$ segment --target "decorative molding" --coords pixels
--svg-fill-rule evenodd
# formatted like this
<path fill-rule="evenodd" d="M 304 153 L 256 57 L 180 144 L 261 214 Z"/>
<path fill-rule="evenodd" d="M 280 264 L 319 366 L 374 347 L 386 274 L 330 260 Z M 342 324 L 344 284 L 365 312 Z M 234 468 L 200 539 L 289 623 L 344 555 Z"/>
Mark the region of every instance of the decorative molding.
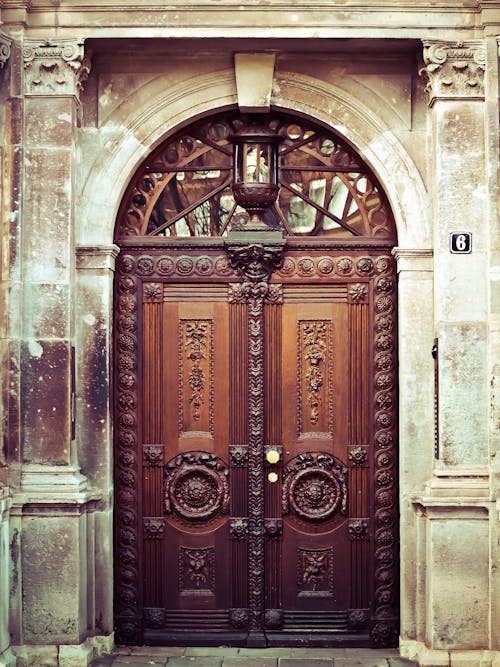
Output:
<path fill-rule="evenodd" d="M 427 83 L 425 89 L 429 96 L 429 104 L 432 105 L 436 99 L 484 99 L 485 46 L 481 40 L 453 43 L 434 40 L 423 40 L 423 56 L 425 65 L 419 72 Z"/>
<path fill-rule="evenodd" d="M 0 69 L 3 68 L 10 57 L 12 40 L 9 36 L 4 33 L 0 31 Z"/>
<path fill-rule="evenodd" d="M 24 40 L 23 55 L 25 75 L 25 95 L 72 95 L 79 99 L 84 83 L 87 79 L 90 71 L 90 58 L 84 54 L 84 39 L 51 39 L 46 41 L 34 40 Z"/>

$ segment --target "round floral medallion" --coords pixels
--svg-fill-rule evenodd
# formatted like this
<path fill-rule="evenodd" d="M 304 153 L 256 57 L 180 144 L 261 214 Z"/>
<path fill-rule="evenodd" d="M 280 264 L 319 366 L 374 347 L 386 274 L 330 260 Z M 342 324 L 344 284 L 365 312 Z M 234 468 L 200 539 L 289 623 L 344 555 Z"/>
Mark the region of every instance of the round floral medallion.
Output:
<path fill-rule="evenodd" d="M 342 497 L 342 488 L 337 478 L 329 471 L 319 468 L 311 468 L 299 472 L 292 481 L 290 485 L 289 496 L 290 504 L 298 516 L 308 520 L 325 519 L 334 514 L 339 507 Z"/>
<path fill-rule="evenodd" d="M 157 263 L 157 270 L 159 274 L 166 275 L 170 275 L 174 272 L 175 264 L 172 258 L 164 256 L 160 258 Z"/>
<path fill-rule="evenodd" d="M 317 266 L 319 273 L 324 275 L 332 273 L 334 269 L 334 264 L 333 260 L 329 257 L 323 257 L 319 259 Z"/>
<path fill-rule="evenodd" d="M 165 465 L 165 510 L 168 514 L 173 511 L 185 519 L 196 520 L 206 520 L 218 512 L 227 512 L 229 503 L 229 492 L 227 478 L 227 468 L 221 460 L 210 454 L 203 452 L 188 452 Z"/>

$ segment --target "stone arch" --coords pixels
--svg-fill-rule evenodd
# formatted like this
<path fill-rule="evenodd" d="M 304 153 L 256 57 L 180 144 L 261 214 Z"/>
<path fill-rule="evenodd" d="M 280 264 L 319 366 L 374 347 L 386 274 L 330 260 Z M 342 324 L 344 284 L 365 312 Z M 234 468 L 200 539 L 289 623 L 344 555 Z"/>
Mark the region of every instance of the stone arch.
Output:
<path fill-rule="evenodd" d="M 81 223 L 76 231 L 77 243 L 81 245 L 100 245 L 112 243 L 116 213 L 127 184 L 138 165 L 164 138 L 167 133 L 208 113 L 236 106 L 237 98 L 233 70 L 225 70 L 188 79 L 166 91 L 161 77 L 154 79 L 114 111 L 103 126 L 101 131 L 113 135 L 90 168 L 80 199 Z M 276 76 L 271 103 L 276 109 L 298 112 L 316 119 L 333 129 L 346 139 L 374 171 L 383 185 L 392 208 L 398 231 L 399 246 L 405 248 L 431 248 L 431 228 L 426 205 L 427 195 L 420 173 L 411 158 L 391 131 L 373 112 L 345 91 L 308 76 L 283 71 Z M 142 103 L 137 113 L 137 101 Z"/>

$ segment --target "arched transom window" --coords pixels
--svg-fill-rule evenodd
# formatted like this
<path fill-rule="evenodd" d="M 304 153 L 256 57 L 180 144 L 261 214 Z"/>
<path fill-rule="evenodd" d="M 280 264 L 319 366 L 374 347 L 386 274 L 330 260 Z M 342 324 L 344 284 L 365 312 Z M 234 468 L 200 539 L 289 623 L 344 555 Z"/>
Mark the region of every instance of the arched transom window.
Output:
<path fill-rule="evenodd" d="M 116 239 L 134 236 L 185 237 L 223 236 L 230 228 L 243 228 L 249 214 L 235 203 L 231 188 L 233 173 L 233 149 L 230 137 L 249 120 L 237 110 L 206 118 L 170 137 L 152 153 L 135 174 L 122 202 L 117 221 Z M 276 111 L 258 119 L 283 138 L 279 150 L 279 177 L 280 191 L 276 205 L 264 212 L 264 219 L 269 226 L 283 229 L 284 235 L 338 238 L 369 237 L 385 241 L 396 240 L 395 224 L 383 191 L 374 175 L 349 145 L 332 132 L 307 120 Z"/>

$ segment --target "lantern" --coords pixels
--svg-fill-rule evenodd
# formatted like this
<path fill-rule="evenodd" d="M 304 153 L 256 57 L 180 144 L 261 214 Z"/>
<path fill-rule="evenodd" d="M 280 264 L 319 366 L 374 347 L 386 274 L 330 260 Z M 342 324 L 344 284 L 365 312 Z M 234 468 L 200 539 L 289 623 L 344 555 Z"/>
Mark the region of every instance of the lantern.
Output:
<path fill-rule="evenodd" d="M 262 212 L 275 203 L 279 192 L 278 175 L 278 152 L 279 144 L 284 139 L 257 121 L 253 121 L 231 136 L 234 153 L 234 177 L 232 189 L 235 201 L 251 214 L 251 219 L 246 228 L 269 229 L 262 218 Z"/>

